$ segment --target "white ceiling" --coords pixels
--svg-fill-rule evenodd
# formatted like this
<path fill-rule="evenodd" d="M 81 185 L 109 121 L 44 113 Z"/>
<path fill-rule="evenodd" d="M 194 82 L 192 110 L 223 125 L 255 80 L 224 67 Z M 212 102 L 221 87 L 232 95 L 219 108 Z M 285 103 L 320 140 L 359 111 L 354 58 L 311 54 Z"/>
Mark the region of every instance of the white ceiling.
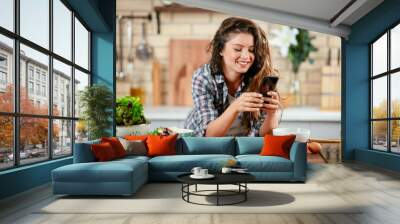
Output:
<path fill-rule="evenodd" d="M 351 31 L 350 26 L 374 8 L 380 4 L 384 0 L 173 0 L 174 2 L 194 7 L 202 8 L 220 12 L 232 15 L 245 17 L 264 21 L 274 23 L 291 26 L 344 37 L 347 37 Z M 340 13 L 339 13 L 343 8 L 347 8 Z"/>

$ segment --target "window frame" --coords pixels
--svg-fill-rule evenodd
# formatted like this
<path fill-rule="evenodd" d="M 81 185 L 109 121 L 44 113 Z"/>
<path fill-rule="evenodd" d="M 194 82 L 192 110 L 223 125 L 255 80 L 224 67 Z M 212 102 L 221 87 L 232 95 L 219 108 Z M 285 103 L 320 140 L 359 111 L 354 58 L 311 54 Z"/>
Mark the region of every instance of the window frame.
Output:
<path fill-rule="evenodd" d="M 392 152 L 392 129 L 391 125 L 392 121 L 396 121 L 400 120 L 400 117 L 392 117 L 392 104 L 391 93 L 392 89 L 391 82 L 392 76 L 399 72 L 400 72 L 400 67 L 395 68 L 391 69 L 391 50 L 392 52 L 391 43 L 391 30 L 397 26 L 400 26 L 400 20 L 388 27 L 384 32 L 380 34 L 368 44 L 369 50 L 369 107 L 369 150 L 384 152 L 394 154 L 400 154 L 400 152 Z M 373 82 L 374 80 L 382 77 L 386 77 L 387 95 L 387 103 L 386 108 L 387 112 L 385 118 L 373 118 L 373 89 L 374 91 Z M 387 36 L 387 58 L 386 71 L 382 73 L 374 75 L 373 72 L 373 44 L 386 34 Z M 377 121 L 386 121 L 387 130 L 386 131 L 387 138 L 386 139 L 386 151 L 374 148 L 373 123 Z"/>
<path fill-rule="evenodd" d="M 59 159 L 72 156 L 74 151 L 76 121 L 80 118 L 75 116 L 75 107 L 71 108 L 71 114 L 63 116 L 53 115 L 53 58 L 71 67 L 71 79 L 70 83 L 72 96 L 71 105 L 75 104 L 75 90 L 74 86 L 75 78 L 75 69 L 87 74 L 89 78 L 88 86 L 92 86 L 91 51 L 91 43 L 92 31 L 83 20 L 72 8 L 65 0 L 59 0 L 71 13 L 70 24 L 71 22 L 71 59 L 64 58 L 53 51 L 53 20 L 54 22 L 53 13 L 53 0 L 48 0 L 49 6 L 49 48 L 47 49 L 25 38 L 20 35 L 20 0 L 13 0 L 14 19 L 14 32 L 0 26 L 0 34 L 13 40 L 13 53 L 12 51 L 13 62 L 11 71 L 14 79 L 14 108 L 13 112 L 0 112 L 0 116 L 11 116 L 13 119 L 13 149 L 14 157 L 13 166 L 0 168 L 0 172 L 6 170 L 15 169 L 19 167 L 27 166 L 55 159 Z M 22 44 L 48 56 L 49 61 L 48 66 L 47 82 L 45 88 L 48 93 L 44 92 L 48 97 L 48 111 L 46 115 L 20 113 L 20 87 L 21 83 L 20 76 L 21 65 L 20 58 L 20 45 Z M 47 119 L 48 125 L 47 147 L 48 155 L 38 162 L 27 163 L 21 164 L 20 157 L 20 118 L 43 118 Z M 53 138 L 53 123 L 58 120 L 71 121 L 71 154 L 60 156 L 54 156 Z M 75 17 L 81 23 L 88 32 L 88 70 L 75 63 L 75 28 L 74 21 Z M 39 74 L 39 80 L 36 80 L 36 70 L 34 67 L 33 74 L 33 79 L 31 80 L 29 72 L 26 73 L 26 81 L 33 81 L 34 85 L 39 82 L 42 86 L 41 71 Z M 42 97 L 42 93 L 38 95 Z"/>

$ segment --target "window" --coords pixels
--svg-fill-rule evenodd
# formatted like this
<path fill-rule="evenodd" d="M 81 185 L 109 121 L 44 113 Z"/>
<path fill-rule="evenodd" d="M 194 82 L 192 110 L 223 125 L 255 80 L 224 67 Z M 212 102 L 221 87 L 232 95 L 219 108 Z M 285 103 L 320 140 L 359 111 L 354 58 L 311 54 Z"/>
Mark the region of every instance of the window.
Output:
<path fill-rule="evenodd" d="M 388 30 L 370 45 L 371 59 L 371 74 L 370 78 L 371 86 L 371 144 L 371 149 L 395 153 L 400 153 L 400 92 L 398 86 L 400 86 L 400 24 Z"/>
<path fill-rule="evenodd" d="M 4 71 L 0 69 L 0 85 L 1 89 L 0 91 L 4 92 L 7 84 L 7 73 Z"/>
<path fill-rule="evenodd" d="M 0 91 L 3 91 L 4 93 L 7 83 L 7 56 L 3 54 L 0 54 L 0 87 L 1 88 Z"/>
<path fill-rule="evenodd" d="M 0 26 L 11 31 L 15 30 L 14 29 L 14 25 L 13 22 L 14 12 L 13 8 L 14 8 L 13 4 L 14 0 L 1 0 L 0 3 Z"/>
<path fill-rule="evenodd" d="M 46 86 L 42 85 L 42 96 L 46 97 Z"/>
<path fill-rule="evenodd" d="M 72 154 L 71 153 L 72 135 L 72 124 L 71 120 L 64 120 L 57 119 L 53 120 L 53 136 L 57 136 L 53 139 L 54 150 L 53 151 L 53 157 L 59 157 Z"/>
<path fill-rule="evenodd" d="M 33 94 L 34 92 L 34 85 L 32 81 L 29 81 L 28 84 L 28 92 L 29 94 Z"/>
<path fill-rule="evenodd" d="M 2 54 L 0 54 L 0 67 L 5 68 L 7 67 L 7 56 Z"/>
<path fill-rule="evenodd" d="M 90 68 L 89 67 L 89 33 L 79 20 L 75 18 L 75 56 L 76 65 L 77 64 L 86 69 Z"/>
<path fill-rule="evenodd" d="M 0 133 L 6 133 L 6 135 L 3 135 L 1 140 L 0 143 L 0 155 L 2 158 L 2 160 L 0 160 L 0 169 L 3 169 L 12 168 L 14 164 L 14 143 L 13 138 L 14 140 L 14 134 L 13 130 L 14 130 L 13 118 L 12 116 L 8 116 L 0 115 L 1 130 Z"/>
<path fill-rule="evenodd" d="M 28 75 L 30 80 L 33 80 L 34 79 L 34 75 L 33 68 L 32 66 L 29 66 Z"/>
<path fill-rule="evenodd" d="M 70 89 L 65 89 L 64 84 L 68 83 L 72 84 L 72 70 L 71 66 L 69 66 L 55 59 L 53 61 L 54 68 L 53 73 L 53 90 L 55 94 L 53 96 L 53 108 L 56 108 L 53 110 L 53 114 L 58 114 L 60 113 L 60 109 L 58 106 L 63 106 L 61 105 L 54 105 L 59 103 L 58 99 L 60 93 L 60 99 L 63 104 L 64 102 L 64 96 L 67 96 L 68 98 L 71 102 L 67 102 L 70 106 L 72 103 L 72 90 Z M 72 108 L 70 107 L 66 109 L 66 114 L 62 114 L 69 117 L 72 116 Z"/>
<path fill-rule="evenodd" d="M 49 13 L 44 13 L 49 11 L 49 0 L 34 0 L 36 1 L 28 0 L 20 0 L 20 32 L 22 36 L 43 47 L 47 49 L 49 48 Z"/>
<path fill-rule="evenodd" d="M 85 89 L 85 87 L 89 85 L 89 74 L 84 73 L 78 70 L 76 70 L 75 73 L 75 117 L 79 117 L 81 113 L 81 109 L 79 106 L 79 93 Z"/>
<path fill-rule="evenodd" d="M 72 155 L 75 136 L 79 136 L 79 140 L 87 138 L 85 126 L 76 127 L 79 119 L 79 113 L 74 113 L 76 104 L 79 99 L 78 93 L 81 89 L 90 84 L 90 32 L 85 25 L 75 14 L 66 1 L 58 0 L 0 0 L 0 26 L 5 29 L 0 29 L 0 83 L 6 83 L 7 87 L 2 89 L 0 84 L 0 122 L 1 126 L 0 137 L 0 170 L 10 169 L 29 164 L 38 163 L 56 158 Z M 15 88 L 14 77 L 19 79 L 19 87 Z M 19 131 L 15 133 L 13 132 L 15 125 Z M 19 8 L 15 7 L 14 2 L 19 3 Z M 14 21 L 20 22 L 14 25 Z M 16 62 L 14 58 L 20 58 Z M 14 13 L 15 9 L 20 11 Z M 19 93 L 15 94 L 16 89 Z M 75 132 L 79 131 L 79 135 Z"/>
<path fill-rule="evenodd" d="M 40 70 L 36 69 L 36 76 L 35 76 L 37 81 L 40 81 Z"/>
<path fill-rule="evenodd" d="M 36 95 L 38 95 L 39 97 L 40 93 L 40 84 L 36 84 Z"/>
<path fill-rule="evenodd" d="M 72 25 L 71 21 L 72 17 L 72 12 L 59 0 L 53 0 L 53 5 L 54 9 L 53 14 L 54 18 L 53 19 L 54 26 L 53 30 L 54 42 L 54 52 L 63 57 L 71 61 L 71 55 L 72 41 L 71 43 L 72 35 Z"/>
<path fill-rule="evenodd" d="M 0 46 L 2 46 L 0 49 L 0 73 L 2 77 L 0 78 L 2 83 L 0 86 L 0 112 L 8 112 L 10 113 L 14 111 L 14 84 L 13 79 L 14 81 L 13 75 L 14 77 L 13 69 L 11 69 L 12 66 L 7 64 L 11 64 L 12 62 L 14 48 L 14 44 L 12 39 L 5 36 L 0 33 Z M 3 12 L 3 8 L 0 9 L 0 22 L 4 15 L 1 15 Z M 6 2 L 0 1 L 0 6 Z M 0 149 L 2 148 L 2 144 L 0 140 Z M 1 159 L 0 161 L 0 170 L 1 168 Z M 7 145 L 11 145 L 8 142 Z M 6 62 L 7 58 L 9 60 Z"/>

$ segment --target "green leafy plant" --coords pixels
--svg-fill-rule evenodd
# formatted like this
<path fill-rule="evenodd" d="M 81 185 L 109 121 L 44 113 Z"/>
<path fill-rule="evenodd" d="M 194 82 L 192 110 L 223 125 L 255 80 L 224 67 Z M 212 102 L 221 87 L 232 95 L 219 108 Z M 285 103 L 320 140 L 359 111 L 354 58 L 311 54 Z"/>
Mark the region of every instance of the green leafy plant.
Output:
<path fill-rule="evenodd" d="M 112 110 L 113 102 L 112 92 L 105 85 L 100 84 L 96 84 L 87 87 L 79 93 L 79 105 L 82 110 L 81 117 L 85 122 L 88 129 L 88 139 L 96 139 L 101 137 L 110 136 L 110 134 L 107 130 L 112 126 Z"/>
<path fill-rule="evenodd" d="M 146 123 L 146 118 L 145 120 L 143 106 L 140 101 L 141 100 L 137 97 L 129 96 L 125 96 L 117 99 L 116 104 L 116 124 L 119 126 L 123 126 L 136 125 Z"/>
<path fill-rule="evenodd" d="M 295 74 L 297 74 L 300 66 L 303 62 L 307 60 L 307 58 L 310 63 L 313 63 L 313 60 L 309 58 L 309 54 L 314 51 L 318 50 L 311 42 L 314 37 L 310 37 L 308 30 L 300 29 L 296 36 L 296 38 L 297 44 L 292 44 L 289 46 L 288 57 L 292 64 L 292 69 Z"/>

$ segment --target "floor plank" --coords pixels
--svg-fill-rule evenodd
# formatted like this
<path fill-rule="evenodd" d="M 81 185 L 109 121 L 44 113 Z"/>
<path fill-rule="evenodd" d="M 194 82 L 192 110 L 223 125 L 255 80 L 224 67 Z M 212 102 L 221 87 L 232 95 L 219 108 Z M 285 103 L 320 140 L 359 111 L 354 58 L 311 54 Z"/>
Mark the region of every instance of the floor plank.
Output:
<path fill-rule="evenodd" d="M 40 187 L 5 200 L 0 201 L 0 223 L 31 224 L 60 224 L 69 223 L 90 224 L 94 223 L 121 224 L 131 224 L 135 223 L 146 224 L 220 224 L 224 223 L 235 224 L 259 224 L 264 223 L 275 224 L 286 223 L 317 224 L 322 223 L 333 224 L 337 223 L 344 224 L 363 224 L 376 223 L 383 224 L 400 223 L 400 174 L 372 167 L 358 163 L 347 163 L 343 164 L 313 164 L 309 166 L 307 183 L 314 183 L 324 187 L 350 203 L 358 203 L 361 207 L 361 213 L 353 214 L 241 214 L 37 214 L 33 212 L 47 203 L 53 202 L 57 198 L 51 194 L 51 189 L 49 185 Z"/>

